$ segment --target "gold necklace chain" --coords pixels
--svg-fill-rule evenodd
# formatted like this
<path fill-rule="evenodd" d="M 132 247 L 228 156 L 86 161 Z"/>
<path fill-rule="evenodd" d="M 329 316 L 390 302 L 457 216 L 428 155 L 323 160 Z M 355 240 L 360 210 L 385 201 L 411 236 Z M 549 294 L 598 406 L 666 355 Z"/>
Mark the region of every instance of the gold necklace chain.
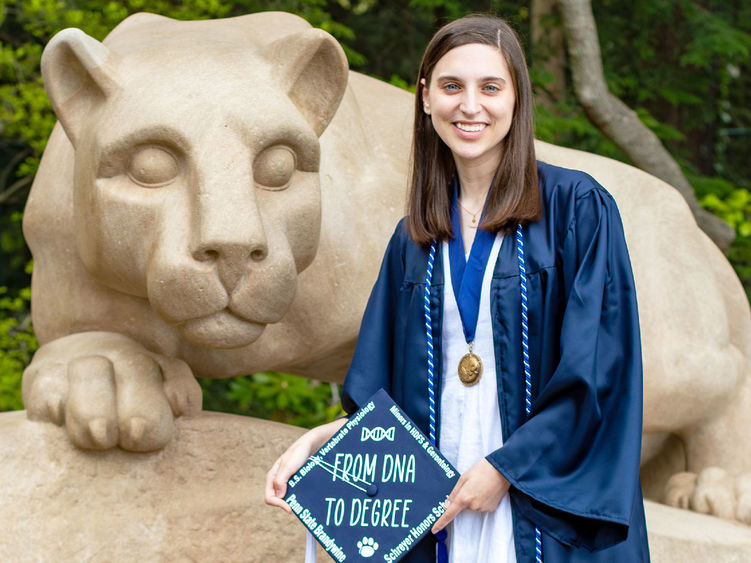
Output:
<path fill-rule="evenodd" d="M 483 210 L 481 209 L 474 213 L 472 212 L 462 205 L 462 204 L 457 198 L 457 202 L 462 209 L 472 216 L 472 227 L 476 228 L 477 218 L 477 214 L 481 212 Z"/>

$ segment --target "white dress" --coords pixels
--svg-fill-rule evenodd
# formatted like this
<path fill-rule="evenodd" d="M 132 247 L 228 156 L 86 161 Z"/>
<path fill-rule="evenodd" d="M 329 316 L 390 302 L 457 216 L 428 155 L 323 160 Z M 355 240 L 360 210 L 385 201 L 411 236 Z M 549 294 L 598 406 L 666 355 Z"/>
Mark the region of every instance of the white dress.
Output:
<path fill-rule="evenodd" d="M 462 384 L 457 375 L 458 363 L 468 350 L 451 281 L 448 244 L 442 243 L 444 274 L 444 304 L 442 330 L 442 363 L 440 433 L 440 451 L 462 473 L 469 469 L 474 463 L 502 446 L 502 431 L 498 400 L 490 307 L 490 283 L 503 238 L 497 234 L 484 274 L 476 335 L 473 350 L 483 361 L 483 373 L 478 383 L 469 387 Z M 447 528 L 448 534 L 449 559 L 451 563 L 476 563 L 481 562 L 516 563 L 510 501 L 507 493 L 494 512 L 462 511 Z"/>

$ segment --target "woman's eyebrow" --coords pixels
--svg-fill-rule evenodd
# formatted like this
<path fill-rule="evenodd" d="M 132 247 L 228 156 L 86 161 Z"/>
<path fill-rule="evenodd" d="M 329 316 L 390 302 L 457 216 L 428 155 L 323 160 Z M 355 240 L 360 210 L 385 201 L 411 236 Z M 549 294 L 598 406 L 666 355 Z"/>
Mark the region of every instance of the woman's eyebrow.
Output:
<path fill-rule="evenodd" d="M 460 77 L 449 75 L 439 75 L 437 78 L 438 81 L 450 81 L 463 82 L 464 80 Z M 479 82 L 489 82 L 496 81 L 506 83 L 507 81 L 503 77 L 497 76 L 487 76 L 479 79 Z"/>
<path fill-rule="evenodd" d="M 454 81 L 461 82 L 462 80 L 458 77 L 450 75 L 439 75 L 436 80 L 445 81 Z"/>

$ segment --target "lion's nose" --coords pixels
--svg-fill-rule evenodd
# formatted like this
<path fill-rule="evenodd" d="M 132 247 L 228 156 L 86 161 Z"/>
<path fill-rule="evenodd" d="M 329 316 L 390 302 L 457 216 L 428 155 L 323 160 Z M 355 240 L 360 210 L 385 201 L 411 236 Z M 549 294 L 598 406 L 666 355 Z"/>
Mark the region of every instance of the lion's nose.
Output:
<path fill-rule="evenodd" d="M 219 217 L 204 210 L 203 220 L 199 226 L 197 239 L 194 239 L 193 256 L 198 262 L 210 263 L 216 268 L 219 277 L 226 290 L 231 293 L 246 274 L 253 263 L 263 262 L 268 257 L 269 249 L 265 230 L 260 216 L 254 217 L 248 208 L 242 218 L 232 217 L 227 214 Z"/>
<path fill-rule="evenodd" d="M 220 279 L 227 290 L 231 292 L 241 280 L 248 270 L 249 262 L 262 262 L 268 255 L 268 248 L 265 243 L 245 244 L 222 242 L 215 242 L 202 244 L 193 254 L 194 259 L 201 262 L 209 262 L 215 264 Z"/>

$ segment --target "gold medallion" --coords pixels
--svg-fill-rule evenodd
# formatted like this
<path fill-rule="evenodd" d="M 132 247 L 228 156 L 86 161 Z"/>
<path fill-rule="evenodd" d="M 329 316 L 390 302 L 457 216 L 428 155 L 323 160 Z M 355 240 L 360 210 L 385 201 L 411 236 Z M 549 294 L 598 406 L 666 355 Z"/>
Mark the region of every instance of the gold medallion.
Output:
<path fill-rule="evenodd" d="M 483 368 L 481 359 L 471 351 L 470 347 L 470 351 L 461 358 L 458 367 L 458 375 L 460 380 L 464 385 L 471 386 L 477 382 L 482 374 L 482 370 Z"/>

